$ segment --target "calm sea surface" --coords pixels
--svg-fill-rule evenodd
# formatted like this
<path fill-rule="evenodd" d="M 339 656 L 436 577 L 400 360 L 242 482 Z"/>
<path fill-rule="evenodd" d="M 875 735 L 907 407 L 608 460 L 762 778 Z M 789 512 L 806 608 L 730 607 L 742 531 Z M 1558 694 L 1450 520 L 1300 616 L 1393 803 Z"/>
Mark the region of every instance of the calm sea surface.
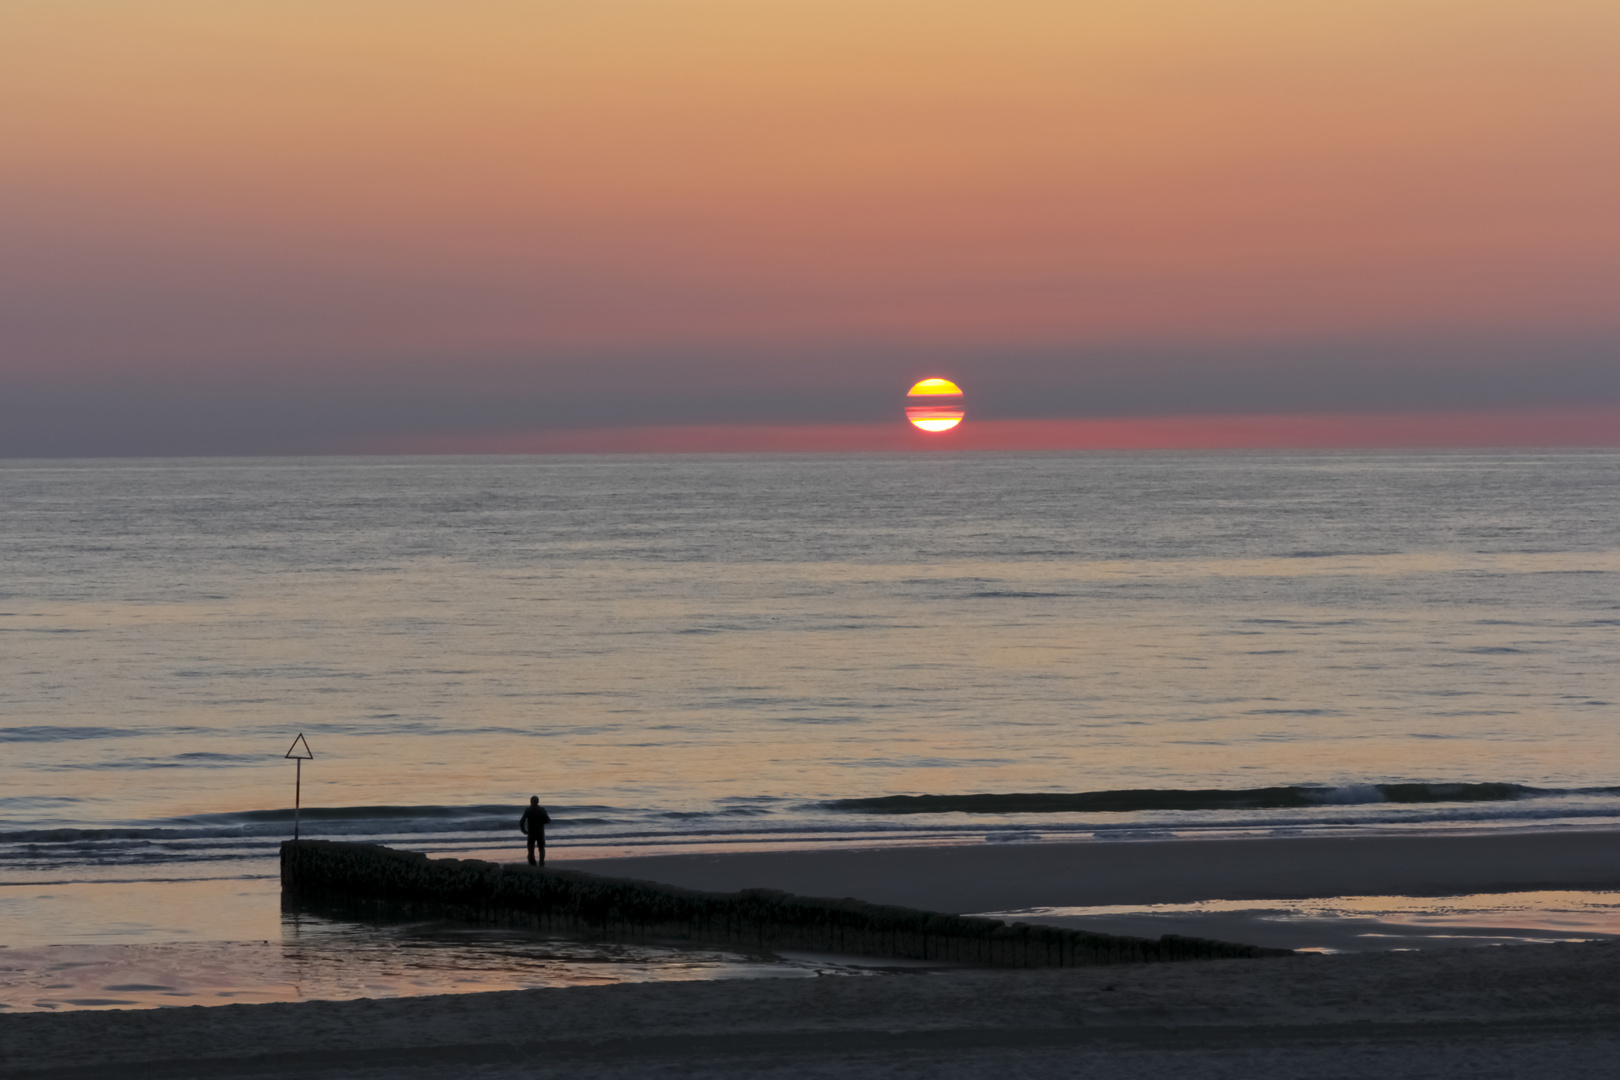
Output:
<path fill-rule="evenodd" d="M 0 882 L 21 885 L 263 877 L 289 828 L 295 766 L 281 757 L 301 731 L 317 757 L 303 766 L 303 834 L 376 838 L 436 852 L 515 851 L 515 817 L 531 793 L 551 808 L 556 855 L 789 844 L 1021 841 L 1334 830 L 1554 827 L 1620 823 L 1620 454 L 1334 454 L 306 459 L 0 463 Z M 1021 804 L 861 804 L 881 796 L 1091 792 L 1099 800 L 1041 814 Z"/>

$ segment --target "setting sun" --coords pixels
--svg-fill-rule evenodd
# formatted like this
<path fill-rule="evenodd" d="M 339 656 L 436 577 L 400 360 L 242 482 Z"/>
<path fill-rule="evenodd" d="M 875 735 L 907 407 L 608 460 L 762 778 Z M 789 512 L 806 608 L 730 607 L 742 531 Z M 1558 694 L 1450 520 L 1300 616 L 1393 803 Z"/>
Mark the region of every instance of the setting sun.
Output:
<path fill-rule="evenodd" d="M 930 432 L 943 432 L 957 427 L 963 421 L 962 391 L 954 382 L 941 378 L 929 378 L 916 382 L 907 393 L 906 418 L 918 429 Z"/>

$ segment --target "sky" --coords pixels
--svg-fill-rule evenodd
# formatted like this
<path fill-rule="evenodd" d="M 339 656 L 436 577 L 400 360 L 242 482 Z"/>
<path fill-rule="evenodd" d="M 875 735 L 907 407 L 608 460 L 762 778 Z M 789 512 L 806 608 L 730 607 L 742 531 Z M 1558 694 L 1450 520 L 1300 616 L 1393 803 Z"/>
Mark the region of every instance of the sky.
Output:
<path fill-rule="evenodd" d="M 0 8 L 0 456 L 1092 447 L 1620 445 L 1620 6 L 1609 0 L 595 0 L 7 0 Z M 905 388 L 928 375 L 962 385 L 968 421 L 944 438 L 909 432 L 902 418 Z"/>

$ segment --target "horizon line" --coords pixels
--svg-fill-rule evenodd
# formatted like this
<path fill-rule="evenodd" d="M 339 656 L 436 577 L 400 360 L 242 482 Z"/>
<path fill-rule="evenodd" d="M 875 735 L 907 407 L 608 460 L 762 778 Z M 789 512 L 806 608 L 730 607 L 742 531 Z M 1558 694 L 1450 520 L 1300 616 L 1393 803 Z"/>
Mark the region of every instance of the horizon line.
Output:
<path fill-rule="evenodd" d="M 901 416 L 892 422 L 849 424 L 690 424 L 467 432 L 407 432 L 362 436 L 327 445 L 316 453 L 340 456 L 611 454 L 992 451 L 1381 450 L 1620 449 L 1620 405 L 1553 408 L 1450 411 L 1160 415 L 1131 417 L 1013 420 L 967 420 L 952 432 L 920 433 Z"/>

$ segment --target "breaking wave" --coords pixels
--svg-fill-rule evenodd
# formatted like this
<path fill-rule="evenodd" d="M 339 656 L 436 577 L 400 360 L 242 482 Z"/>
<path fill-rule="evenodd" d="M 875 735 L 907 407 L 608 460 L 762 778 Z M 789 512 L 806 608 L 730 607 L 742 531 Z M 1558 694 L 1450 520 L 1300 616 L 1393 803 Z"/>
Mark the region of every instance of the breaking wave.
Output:
<path fill-rule="evenodd" d="M 1333 805 L 1474 803 L 1511 801 L 1553 796 L 1617 794 L 1620 788 L 1593 788 L 1574 790 L 1542 789 L 1514 783 L 1398 783 L 1333 786 L 1298 785 L 1243 789 L 1135 789 L 1069 793 L 1025 793 L 942 795 L 904 795 L 835 800 L 821 804 L 830 809 L 872 814 L 928 814 L 951 813 L 988 814 L 1139 812 L 1144 811 L 1209 811 L 1263 809 L 1297 809 Z"/>

